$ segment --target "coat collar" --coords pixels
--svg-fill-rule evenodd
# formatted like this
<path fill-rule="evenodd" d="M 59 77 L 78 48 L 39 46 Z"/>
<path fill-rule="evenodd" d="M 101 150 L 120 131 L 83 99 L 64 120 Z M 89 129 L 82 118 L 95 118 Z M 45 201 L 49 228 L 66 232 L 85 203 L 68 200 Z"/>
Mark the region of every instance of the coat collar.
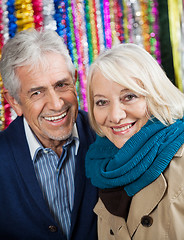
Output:
<path fill-rule="evenodd" d="M 182 157 L 184 153 L 184 143 L 177 152 L 176 151 L 175 157 Z"/>
<path fill-rule="evenodd" d="M 156 207 L 163 197 L 165 192 L 167 188 L 167 183 L 163 175 L 162 173 L 155 181 L 137 193 L 132 199 L 132 200 L 127 221 L 127 224 L 129 231 L 131 237 L 139 225 L 143 216 L 148 215 L 150 214 L 152 210 Z"/>
<path fill-rule="evenodd" d="M 167 182 L 163 174 L 161 174 L 156 180 L 146 187 L 144 188 L 135 195 L 132 199 L 132 200 L 127 221 L 127 225 L 129 232 L 130 236 L 132 236 L 141 222 L 141 218 L 146 215 L 149 215 L 162 199 L 166 191 L 167 187 Z M 174 157 L 181 157 L 184 153 L 184 143 L 177 152 Z"/>

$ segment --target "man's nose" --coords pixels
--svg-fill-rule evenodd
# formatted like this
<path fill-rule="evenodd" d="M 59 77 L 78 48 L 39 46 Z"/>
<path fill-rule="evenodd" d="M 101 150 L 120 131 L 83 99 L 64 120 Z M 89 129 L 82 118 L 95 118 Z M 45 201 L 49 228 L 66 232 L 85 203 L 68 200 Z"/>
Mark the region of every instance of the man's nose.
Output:
<path fill-rule="evenodd" d="M 50 91 L 48 95 L 47 104 L 47 105 L 50 110 L 59 111 L 60 111 L 64 103 L 62 98 L 60 94 L 53 90 L 54 91 Z"/>

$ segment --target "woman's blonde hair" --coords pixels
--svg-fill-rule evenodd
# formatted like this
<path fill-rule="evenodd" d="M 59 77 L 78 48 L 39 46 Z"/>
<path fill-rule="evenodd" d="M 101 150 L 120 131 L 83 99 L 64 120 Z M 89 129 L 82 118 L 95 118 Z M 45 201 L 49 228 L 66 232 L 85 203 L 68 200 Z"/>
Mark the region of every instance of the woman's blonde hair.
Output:
<path fill-rule="evenodd" d="M 95 120 L 93 112 L 94 104 L 93 94 L 93 90 L 91 85 L 94 74 L 96 71 L 100 71 L 104 76 L 107 80 L 113 81 L 131 90 L 132 90 L 140 95 L 145 96 L 147 103 L 148 112 L 153 116 L 163 123 L 167 125 L 174 123 L 176 119 L 182 119 L 184 112 L 184 94 L 176 87 L 172 83 L 168 78 L 165 73 L 155 59 L 145 50 L 141 47 L 135 44 L 131 43 L 124 43 L 107 50 L 98 56 L 96 60 L 91 64 L 88 75 L 87 88 L 88 107 L 89 117 L 90 121 L 93 128 L 99 135 L 104 136 Z"/>

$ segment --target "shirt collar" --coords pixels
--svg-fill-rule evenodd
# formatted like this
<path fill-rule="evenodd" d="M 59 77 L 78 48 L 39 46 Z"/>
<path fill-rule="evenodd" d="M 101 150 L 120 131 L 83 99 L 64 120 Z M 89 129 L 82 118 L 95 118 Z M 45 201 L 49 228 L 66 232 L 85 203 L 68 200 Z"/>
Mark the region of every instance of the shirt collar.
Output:
<path fill-rule="evenodd" d="M 33 133 L 27 122 L 25 118 L 23 118 L 24 120 L 24 125 L 26 137 L 30 151 L 32 160 L 34 159 L 34 156 L 37 150 L 41 148 L 43 148 L 43 147 L 36 137 Z M 79 139 L 76 123 L 75 123 L 72 130 L 72 134 L 71 138 L 74 139 L 75 143 L 75 154 L 76 156 L 78 151 L 79 145 Z"/>

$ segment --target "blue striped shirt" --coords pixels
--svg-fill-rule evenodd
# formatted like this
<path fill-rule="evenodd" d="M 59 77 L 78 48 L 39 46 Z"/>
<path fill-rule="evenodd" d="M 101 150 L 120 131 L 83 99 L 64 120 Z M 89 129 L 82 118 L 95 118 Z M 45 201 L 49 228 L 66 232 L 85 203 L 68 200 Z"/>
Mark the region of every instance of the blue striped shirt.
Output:
<path fill-rule="evenodd" d="M 28 125 L 24 117 L 24 123 L 26 135 L 35 171 L 38 181 L 43 193 L 44 198 L 48 205 L 50 211 L 66 237 L 69 239 L 70 230 L 71 222 L 71 214 L 74 202 L 75 184 L 74 185 L 75 162 L 75 155 L 77 154 L 79 143 L 79 141 L 76 124 L 74 126 L 71 137 L 68 140 L 63 146 L 63 151 L 60 159 L 57 155 L 52 149 L 48 148 L 44 148 L 35 136 Z"/>

